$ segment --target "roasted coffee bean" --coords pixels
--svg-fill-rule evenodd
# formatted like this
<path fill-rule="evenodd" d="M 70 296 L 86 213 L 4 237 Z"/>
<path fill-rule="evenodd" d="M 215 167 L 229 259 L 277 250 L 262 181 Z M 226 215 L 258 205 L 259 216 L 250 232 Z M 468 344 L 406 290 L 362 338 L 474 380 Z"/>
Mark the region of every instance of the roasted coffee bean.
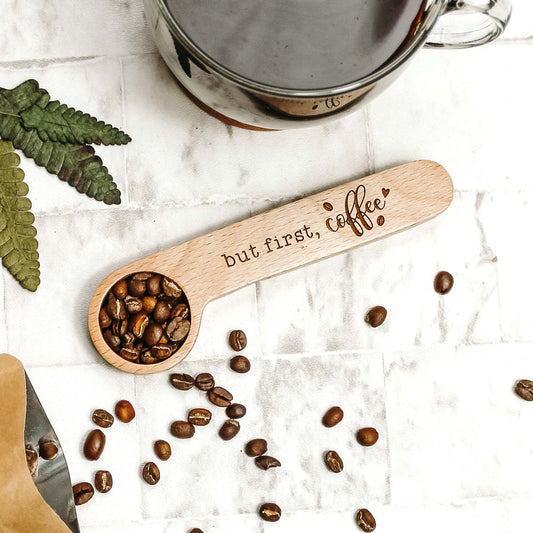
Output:
<path fill-rule="evenodd" d="M 196 426 L 204 426 L 208 425 L 211 420 L 212 414 L 209 410 L 201 408 L 197 408 L 189 411 L 188 417 L 188 421 L 192 424 Z"/>
<path fill-rule="evenodd" d="M 159 361 L 167 359 L 173 352 L 173 348 L 171 345 L 163 344 L 158 344 L 153 346 L 151 350 L 152 355 Z"/>
<path fill-rule="evenodd" d="M 111 325 L 112 321 L 112 320 L 107 313 L 106 309 L 105 308 L 101 308 L 99 314 L 99 324 L 101 328 L 101 329 L 105 329 Z"/>
<path fill-rule="evenodd" d="M 381 325 L 385 321 L 387 314 L 387 310 L 382 306 L 376 306 L 369 310 L 365 318 L 365 322 L 369 324 L 371 327 L 375 328 Z"/>
<path fill-rule="evenodd" d="M 189 313 L 189 309 L 185 304 L 181 303 L 178 303 L 172 310 L 170 314 L 170 318 L 179 318 L 184 319 L 188 317 Z"/>
<path fill-rule="evenodd" d="M 160 471 L 157 465 L 153 462 L 149 462 L 144 465 L 142 475 L 145 482 L 150 485 L 154 485 L 158 483 L 160 479 Z"/>
<path fill-rule="evenodd" d="M 376 522 L 372 514 L 369 510 L 365 509 L 360 509 L 356 515 L 356 523 L 362 531 L 367 532 L 371 532 L 375 530 L 376 526 Z"/>
<path fill-rule="evenodd" d="M 115 406 L 115 414 L 118 419 L 122 422 L 127 423 L 131 422 L 135 416 L 135 412 L 134 408 L 130 402 L 126 400 L 120 400 Z"/>
<path fill-rule="evenodd" d="M 164 294 L 171 298 L 178 298 L 182 295 L 182 291 L 180 287 L 172 280 L 166 277 L 164 277 L 161 283 L 162 291 L 163 289 Z"/>
<path fill-rule="evenodd" d="M 214 379 L 212 375 L 208 373 L 202 373 L 197 376 L 195 380 L 195 384 L 197 388 L 203 391 L 209 391 L 214 388 L 215 384 Z"/>
<path fill-rule="evenodd" d="M 268 446 L 267 445 L 267 441 L 263 439 L 253 439 L 246 444 L 245 449 L 245 453 L 250 457 L 256 457 L 265 454 L 267 451 Z"/>
<path fill-rule="evenodd" d="M 127 332 L 122 336 L 121 341 L 122 346 L 127 348 L 131 348 L 134 346 L 135 342 L 137 339 L 134 334 L 130 332 Z"/>
<path fill-rule="evenodd" d="M 106 307 L 106 311 L 110 318 L 114 320 L 122 320 L 126 318 L 126 309 L 123 301 L 115 297 L 114 293 L 109 293 L 108 298 L 108 302 Z"/>
<path fill-rule="evenodd" d="M 158 296 L 161 291 L 161 276 L 159 275 L 152 275 L 147 281 L 146 285 L 147 289 L 149 295 L 154 296 Z"/>
<path fill-rule="evenodd" d="M 523 399 L 527 401 L 533 401 L 533 381 L 528 380 L 524 379 L 517 382 L 515 386 L 515 393 Z"/>
<path fill-rule="evenodd" d="M 154 451 L 156 455 L 160 460 L 165 461 L 170 458 L 172 452 L 170 444 L 164 440 L 157 440 L 154 444 Z"/>
<path fill-rule="evenodd" d="M 166 328 L 166 334 L 171 342 L 178 342 L 184 340 L 187 336 L 190 330 L 190 321 L 186 319 L 181 319 L 180 317 L 176 317 L 169 322 Z"/>
<path fill-rule="evenodd" d="M 230 405 L 226 408 L 226 415 L 230 418 L 235 419 L 239 419 L 245 416 L 246 414 L 246 408 L 244 405 L 235 403 Z"/>
<path fill-rule="evenodd" d="M 203 531 L 198 528 L 195 528 L 193 529 L 188 533 L 203 533 Z"/>
<path fill-rule="evenodd" d="M 323 417 L 322 422 L 324 426 L 330 428 L 338 424 L 343 419 L 344 415 L 343 411 L 339 406 L 334 406 L 327 411 Z"/>
<path fill-rule="evenodd" d="M 264 520 L 268 522 L 277 522 L 281 517 L 282 512 L 280 508 L 277 504 L 273 503 L 266 503 L 260 506 L 259 513 L 260 517 Z"/>
<path fill-rule="evenodd" d="M 111 330 L 115 335 L 120 337 L 124 335 L 127 331 L 128 327 L 128 321 L 126 320 L 116 320 L 112 322 Z"/>
<path fill-rule="evenodd" d="M 131 296 L 127 296 L 124 301 L 127 310 L 130 314 L 134 314 L 139 312 L 142 310 L 143 306 L 142 300 L 139 298 Z"/>
<path fill-rule="evenodd" d="M 152 313 L 155 308 L 156 305 L 158 300 L 155 296 L 144 296 L 142 300 L 142 308 L 145 312 L 150 313 Z"/>
<path fill-rule="evenodd" d="M 73 490 L 74 500 L 75 505 L 81 505 L 86 503 L 92 498 L 94 494 L 94 490 L 91 484 L 86 482 L 82 482 L 77 484 L 73 486 Z"/>
<path fill-rule="evenodd" d="M 32 444 L 26 444 L 25 449 L 26 459 L 28 468 L 32 476 L 36 474 L 38 469 L 38 454 L 36 450 Z"/>
<path fill-rule="evenodd" d="M 436 276 L 434 280 L 434 290 L 438 293 L 443 295 L 449 293 L 453 287 L 454 283 L 454 278 L 450 273 L 445 271 L 440 271 Z"/>
<path fill-rule="evenodd" d="M 233 357 L 230 361 L 230 368 L 236 372 L 241 373 L 245 373 L 249 371 L 251 367 L 250 362 L 246 357 L 241 355 Z"/>
<path fill-rule="evenodd" d="M 229 336 L 229 343 L 231 348 L 236 351 L 242 351 L 246 347 L 247 343 L 247 338 L 245 333 L 241 330 L 233 330 Z"/>
<path fill-rule="evenodd" d="M 169 318 L 171 311 L 171 307 L 167 303 L 162 301 L 158 301 L 154 309 L 152 317 L 156 322 L 161 323 L 165 322 Z"/>
<path fill-rule="evenodd" d="M 343 462 L 339 455 L 334 451 L 328 451 L 325 456 L 324 460 L 326 465 L 329 469 L 331 471 L 335 473 L 340 473 L 343 469 Z"/>
<path fill-rule="evenodd" d="M 111 473 L 108 471 L 100 470 L 95 473 L 95 481 L 94 485 L 97 491 L 101 493 L 106 493 L 110 491 L 113 485 L 113 479 Z"/>
<path fill-rule="evenodd" d="M 154 364 L 160 362 L 160 359 L 156 358 L 149 349 L 148 351 L 141 353 L 140 358 L 141 363 L 146 364 Z"/>
<path fill-rule="evenodd" d="M 112 426 L 114 422 L 114 418 L 112 414 L 102 409 L 98 409 L 93 412 L 92 417 L 92 421 L 97 425 L 103 428 L 108 428 Z"/>
<path fill-rule="evenodd" d="M 139 358 L 140 354 L 140 350 L 134 347 L 122 347 L 119 353 L 122 358 L 127 360 L 131 362 L 137 362 Z"/>
<path fill-rule="evenodd" d="M 224 388 L 220 387 L 215 387 L 208 392 L 208 397 L 211 402 L 215 405 L 221 407 L 226 407 L 230 405 L 233 398 L 232 394 Z"/>
<path fill-rule="evenodd" d="M 140 272 L 135 274 L 130 277 L 134 280 L 147 281 L 152 275 L 152 273 L 148 272 Z"/>
<path fill-rule="evenodd" d="M 149 346 L 153 346 L 157 344 L 160 340 L 163 333 L 163 329 L 160 324 L 154 323 L 150 323 L 146 328 L 143 337 L 144 342 Z"/>
<path fill-rule="evenodd" d="M 45 460 L 52 460 L 57 457 L 59 451 L 58 447 L 57 442 L 44 437 L 39 440 L 39 456 Z"/>
<path fill-rule="evenodd" d="M 175 373 L 170 375 L 170 382 L 172 386 L 179 390 L 183 390 L 183 391 L 191 389 L 195 385 L 195 381 L 193 377 L 187 374 L 181 373 Z"/>
<path fill-rule="evenodd" d="M 103 432 L 99 429 L 95 429 L 90 432 L 87 437 L 85 441 L 83 450 L 86 458 L 91 461 L 95 461 L 99 459 L 104 449 L 106 441 L 106 438 Z"/>
<path fill-rule="evenodd" d="M 223 424 L 219 431 L 219 435 L 224 441 L 230 440 L 238 434 L 240 430 L 240 425 L 238 421 L 233 419 L 229 419 Z"/>
<path fill-rule="evenodd" d="M 267 470 L 274 467 L 280 467 L 281 463 L 276 459 L 273 457 L 264 455 L 255 458 L 255 463 L 259 468 L 263 470 Z"/>
<path fill-rule="evenodd" d="M 133 278 L 128 281 L 128 291 L 130 295 L 137 297 L 143 297 L 146 292 L 146 282 L 143 280 L 137 280 Z"/>
<path fill-rule="evenodd" d="M 195 426 L 189 422 L 183 421 L 176 421 L 171 424 L 170 431 L 173 436 L 177 438 L 183 439 L 187 439 L 193 437 L 195 430 Z"/>
<path fill-rule="evenodd" d="M 366 428 L 359 429 L 356 435 L 356 438 L 359 444 L 366 447 L 374 445 L 377 441 L 379 437 L 377 430 L 371 427 Z"/>
<path fill-rule="evenodd" d="M 128 292 L 128 286 L 127 282 L 124 279 L 117 282 L 112 289 L 115 296 L 120 299 L 124 299 L 127 296 Z"/>
<path fill-rule="evenodd" d="M 114 334 L 113 333 L 110 329 L 104 331 L 103 337 L 106 342 L 113 350 L 117 350 L 120 346 L 121 342 L 120 337 Z"/>
<path fill-rule="evenodd" d="M 149 323 L 149 318 L 147 314 L 143 311 L 135 314 L 130 320 L 130 329 L 134 335 L 138 338 L 142 338 L 144 334 L 145 330 Z"/>

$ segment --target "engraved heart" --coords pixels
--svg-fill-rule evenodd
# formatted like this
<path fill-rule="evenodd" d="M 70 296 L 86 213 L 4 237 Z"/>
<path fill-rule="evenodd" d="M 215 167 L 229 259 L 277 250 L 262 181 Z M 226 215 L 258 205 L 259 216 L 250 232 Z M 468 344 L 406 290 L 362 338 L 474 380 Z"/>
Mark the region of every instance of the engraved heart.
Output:
<path fill-rule="evenodd" d="M 384 188 L 382 188 L 382 193 L 385 199 L 387 197 L 390 191 L 390 189 Z"/>

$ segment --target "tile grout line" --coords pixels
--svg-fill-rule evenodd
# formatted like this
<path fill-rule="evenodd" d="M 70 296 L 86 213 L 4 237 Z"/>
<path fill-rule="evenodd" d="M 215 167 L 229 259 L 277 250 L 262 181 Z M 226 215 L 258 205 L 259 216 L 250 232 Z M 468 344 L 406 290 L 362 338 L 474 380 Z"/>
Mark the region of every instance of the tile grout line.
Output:
<path fill-rule="evenodd" d="M 122 121 L 122 125 L 123 131 L 127 132 L 126 108 L 125 101 L 125 82 L 124 71 L 123 58 L 119 56 L 120 72 L 121 73 L 120 80 Z M 124 182 L 125 191 L 124 192 L 126 205 L 130 205 L 130 199 L 129 182 L 128 175 L 127 158 L 128 144 L 124 145 L 123 154 Z"/>
<path fill-rule="evenodd" d="M 384 405 L 385 417 L 385 425 L 387 433 L 387 452 L 388 484 L 388 505 L 393 505 L 392 482 L 392 471 L 391 448 L 391 443 L 389 427 L 389 422 L 387 404 L 387 392 L 386 373 L 385 352 L 384 350 L 381 354 L 383 377 Z"/>

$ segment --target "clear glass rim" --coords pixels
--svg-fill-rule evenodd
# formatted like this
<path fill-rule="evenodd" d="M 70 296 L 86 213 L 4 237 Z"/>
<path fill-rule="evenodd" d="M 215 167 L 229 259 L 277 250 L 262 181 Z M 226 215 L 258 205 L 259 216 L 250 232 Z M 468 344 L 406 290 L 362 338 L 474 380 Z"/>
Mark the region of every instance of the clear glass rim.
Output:
<path fill-rule="evenodd" d="M 214 60 L 194 44 L 180 27 L 169 11 L 165 0 L 155 0 L 173 36 L 178 39 L 187 51 L 210 69 L 229 81 L 245 89 L 250 89 L 256 92 L 284 98 L 322 98 L 345 93 L 355 91 L 376 83 L 406 62 L 417 49 L 424 45 L 429 34 L 446 7 L 446 0 L 431 0 L 426 7 L 425 19 L 412 42 L 399 54 L 376 71 L 356 81 L 334 87 L 319 89 L 295 89 L 281 88 L 261 83 L 242 76 L 227 68 Z"/>

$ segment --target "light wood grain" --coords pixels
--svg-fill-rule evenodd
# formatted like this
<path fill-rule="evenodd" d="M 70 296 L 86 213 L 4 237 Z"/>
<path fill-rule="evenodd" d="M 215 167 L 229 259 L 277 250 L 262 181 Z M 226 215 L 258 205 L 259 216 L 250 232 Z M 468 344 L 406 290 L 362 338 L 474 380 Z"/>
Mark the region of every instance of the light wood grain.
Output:
<path fill-rule="evenodd" d="M 450 205 L 453 195 L 453 186 L 449 175 L 443 167 L 433 161 L 416 161 L 341 185 L 253 217 L 133 262 L 113 272 L 96 289 L 89 310 L 89 328 L 94 344 L 103 357 L 115 366 L 129 372 L 141 374 L 167 370 L 182 360 L 190 351 L 197 337 L 203 310 L 208 302 L 250 284 L 362 245 L 409 228 L 435 217 Z M 158 272 L 173 279 L 181 286 L 189 301 L 191 314 L 191 330 L 185 342 L 173 356 L 163 362 L 152 365 L 144 365 L 128 362 L 111 350 L 104 341 L 98 322 L 98 314 L 104 298 L 115 282 L 133 273 L 142 271 Z M 355 205 L 360 205 L 359 213 Z"/>

